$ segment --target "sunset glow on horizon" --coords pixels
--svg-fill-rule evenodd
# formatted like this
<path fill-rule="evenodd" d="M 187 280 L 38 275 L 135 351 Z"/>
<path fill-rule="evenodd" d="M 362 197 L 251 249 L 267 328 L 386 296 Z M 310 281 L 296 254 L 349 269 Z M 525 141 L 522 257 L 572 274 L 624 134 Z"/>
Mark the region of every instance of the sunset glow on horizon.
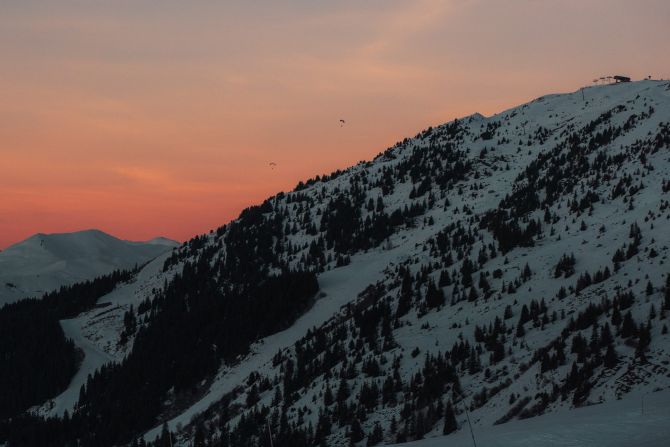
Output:
<path fill-rule="evenodd" d="M 125 239 L 144 240 L 161 235 L 182 241 L 226 223 L 245 208 L 278 192 L 292 189 L 296 182 L 371 158 L 394 143 L 425 128 L 476 112 L 489 115 L 548 93 L 574 91 L 603 75 L 624 74 L 634 78 L 670 78 L 670 4 L 667 0 L 627 1 L 462 0 L 289 2 L 102 0 L 67 0 L 61 1 L 7 0 L 0 8 L 0 250 L 37 232 L 51 233 L 96 228 Z"/>

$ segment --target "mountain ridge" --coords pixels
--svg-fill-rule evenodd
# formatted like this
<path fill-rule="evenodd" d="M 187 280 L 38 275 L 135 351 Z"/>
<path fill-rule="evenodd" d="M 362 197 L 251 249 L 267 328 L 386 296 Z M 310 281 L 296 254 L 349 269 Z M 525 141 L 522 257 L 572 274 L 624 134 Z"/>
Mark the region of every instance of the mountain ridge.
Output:
<path fill-rule="evenodd" d="M 271 435 L 274 446 L 353 445 L 389 445 L 431 437 L 448 443 L 453 430 L 466 430 L 469 418 L 476 429 L 611 401 L 633 393 L 650 393 L 669 388 L 667 312 L 670 308 L 670 282 L 667 265 L 670 176 L 670 96 L 667 82 L 644 81 L 627 84 L 591 87 L 569 94 L 547 95 L 487 118 L 466 118 L 430 128 L 391 147 L 371 161 L 302 182 L 292 191 L 278 194 L 242 212 L 239 218 L 208 234 L 195 237 L 140 272 L 133 282 L 99 298 L 98 304 L 112 303 L 115 324 L 109 325 L 99 310 L 81 314 L 77 324 L 83 336 L 112 357 L 115 363 L 93 372 L 80 393 L 68 423 L 27 419 L 10 427 L 11 434 L 81 441 L 84 445 L 147 444 L 266 446 Z M 54 416 L 47 404 L 35 412 Z M 319 292 L 302 286 L 318 281 Z M 272 294 L 262 287 L 272 280 Z"/>
<path fill-rule="evenodd" d="M 0 253 L 0 304 L 10 303 L 23 298 L 40 296 L 61 286 L 92 279 L 117 269 L 129 268 L 146 262 L 170 248 L 175 247 L 178 243 L 162 238 L 144 242 L 125 241 L 95 229 L 63 233 L 38 233 L 8 247 Z"/>

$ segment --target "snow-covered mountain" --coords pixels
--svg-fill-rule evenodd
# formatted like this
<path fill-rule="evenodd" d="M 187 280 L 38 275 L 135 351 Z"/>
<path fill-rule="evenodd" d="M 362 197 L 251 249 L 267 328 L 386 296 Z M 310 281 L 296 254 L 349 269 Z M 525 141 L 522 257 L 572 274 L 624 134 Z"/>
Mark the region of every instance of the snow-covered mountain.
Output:
<path fill-rule="evenodd" d="M 621 414 L 636 412 L 648 400 L 646 423 L 628 427 L 632 438 L 643 445 L 660 445 L 667 431 L 660 422 L 668 407 L 661 404 L 670 387 L 670 339 L 667 316 L 670 307 L 670 201 L 670 82 L 643 81 L 589 88 L 569 94 L 548 95 L 490 117 L 477 114 L 428 129 L 389 148 L 373 160 L 300 183 L 293 192 L 279 194 L 243 212 L 238 219 L 209 234 L 199 236 L 146 265 L 134 278 L 98 300 L 98 306 L 60 324 L 87 356 L 67 390 L 31 411 L 41 417 L 69 414 L 68 420 L 26 418 L 9 424 L 3 433 L 10 445 L 79 440 L 82 445 L 119 445 L 142 439 L 154 445 L 269 446 L 367 446 L 413 442 L 415 446 L 470 442 L 469 425 L 486 440 L 509 439 L 526 428 L 549 445 L 559 445 L 568 432 L 574 445 L 587 445 L 593 439 L 620 439 Z M 587 422 L 571 431 L 551 426 L 577 420 L 579 413 Z"/>
<path fill-rule="evenodd" d="M 86 230 L 77 232 L 52 234 L 36 234 L 23 241 L 16 243 L 0 253 L 0 306 L 27 297 L 38 297 L 62 286 L 92 279 L 117 269 L 131 268 L 136 264 L 141 265 L 179 244 L 166 238 L 158 238 L 144 242 L 134 242 L 121 240 L 98 230 Z"/>

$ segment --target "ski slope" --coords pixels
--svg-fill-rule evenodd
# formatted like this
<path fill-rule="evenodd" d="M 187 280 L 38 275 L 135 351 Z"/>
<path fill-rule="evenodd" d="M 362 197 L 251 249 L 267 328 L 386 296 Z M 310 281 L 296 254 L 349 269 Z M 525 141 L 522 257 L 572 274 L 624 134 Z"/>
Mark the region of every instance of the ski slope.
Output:
<path fill-rule="evenodd" d="M 312 308 L 299 318 L 290 328 L 265 338 L 251 346 L 250 353 L 233 366 L 223 366 L 205 396 L 180 414 L 168 422 L 170 429 L 175 430 L 177 426 L 185 426 L 190 422 L 191 418 L 205 410 L 235 388 L 253 372 L 265 370 L 272 367 L 272 357 L 279 351 L 288 349 L 310 329 L 322 325 L 338 313 L 343 306 L 350 302 L 370 283 L 371 279 L 383 276 L 383 271 L 393 259 L 400 259 L 405 255 L 404 244 L 414 244 L 413 238 L 392 251 L 383 253 L 378 249 L 357 257 L 346 267 L 328 271 L 318 276 L 320 293 Z M 160 433 L 162 426 L 157 426 L 145 434 L 145 440 L 153 440 Z"/>
<path fill-rule="evenodd" d="M 153 290 L 162 286 L 164 278 L 162 270 L 163 264 L 169 253 L 164 253 L 153 260 L 140 270 L 132 282 L 119 285 L 116 289 L 98 300 L 98 307 L 81 314 L 75 318 L 66 320 L 60 322 L 66 337 L 71 339 L 84 356 L 77 372 L 66 389 L 59 395 L 41 405 L 30 409 L 34 413 L 47 416 L 63 415 L 65 411 L 72 412 L 78 399 L 81 386 L 86 383 L 88 376 L 106 363 L 121 361 L 132 346 L 132 338 L 124 345 L 120 344 L 120 336 L 123 329 L 123 316 L 132 306 L 136 306 L 153 293 Z"/>

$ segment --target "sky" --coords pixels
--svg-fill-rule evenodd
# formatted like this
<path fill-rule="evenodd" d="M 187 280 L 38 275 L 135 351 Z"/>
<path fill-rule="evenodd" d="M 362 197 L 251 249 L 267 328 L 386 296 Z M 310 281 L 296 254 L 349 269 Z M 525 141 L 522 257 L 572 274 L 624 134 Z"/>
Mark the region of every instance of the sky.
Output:
<path fill-rule="evenodd" d="M 426 127 L 478 112 L 489 115 L 548 93 L 574 91 L 600 76 L 617 74 L 670 79 L 670 3 L 666 0 L 368 0 L 218 1 L 190 0 L 1 0 L 0 5 L 0 249 L 38 232 L 48 233 L 97 228 L 129 240 L 145 240 L 161 235 L 182 241 L 228 222 L 242 209 L 276 193 L 292 189 L 297 182 L 369 158 Z"/>

